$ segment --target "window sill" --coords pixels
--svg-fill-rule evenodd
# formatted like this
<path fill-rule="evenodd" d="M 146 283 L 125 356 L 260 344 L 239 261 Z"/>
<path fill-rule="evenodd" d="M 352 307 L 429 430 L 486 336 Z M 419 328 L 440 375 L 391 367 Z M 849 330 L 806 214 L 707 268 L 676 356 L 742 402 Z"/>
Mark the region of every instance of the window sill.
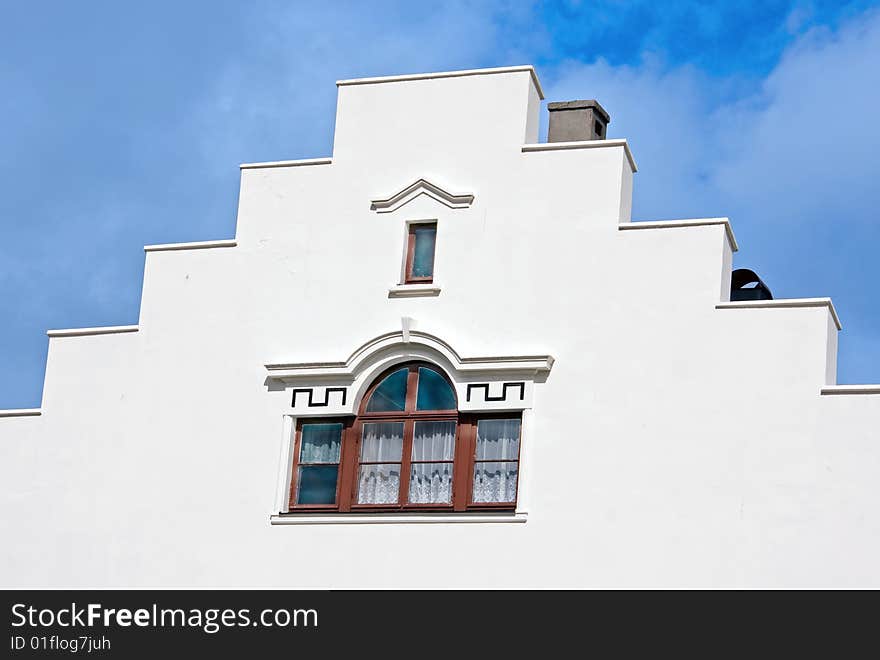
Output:
<path fill-rule="evenodd" d="M 412 514 L 328 514 L 324 515 L 306 514 L 286 514 L 272 515 L 269 520 L 271 525 L 317 525 L 340 524 L 457 524 L 492 523 L 526 523 L 528 514 L 526 512 L 508 513 L 488 513 Z"/>
<path fill-rule="evenodd" d="M 388 298 L 424 297 L 435 297 L 440 294 L 441 288 L 435 283 L 427 283 L 425 284 L 403 284 L 394 286 L 388 289 Z"/>

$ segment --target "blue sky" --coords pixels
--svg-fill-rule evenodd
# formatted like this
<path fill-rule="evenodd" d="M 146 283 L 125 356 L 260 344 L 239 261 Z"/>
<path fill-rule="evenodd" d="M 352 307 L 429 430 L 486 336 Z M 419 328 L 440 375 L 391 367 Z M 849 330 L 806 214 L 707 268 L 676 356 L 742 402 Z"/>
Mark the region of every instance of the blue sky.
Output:
<path fill-rule="evenodd" d="M 839 379 L 841 383 L 880 382 L 880 220 L 880 142 L 878 66 L 880 62 L 880 8 L 872 2 L 660 2 L 247 2 L 0 2 L 0 300 L 0 408 L 35 407 L 40 404 L 49 328 L 135 324 L 138 318 L 145 244 L 233 237 L 240 162 L 325 156 L 331 152 L 337 78 L 533 63 L 550 101 L 597 97 L 613 116 L 608 136 L 628 138 L 640 167 L 635 183 L 634 220 L 729 216 L 741 246 L 735 264 L 756 269 L 778 297 L 832 296 L 845 326 L 840 336 Z"/>

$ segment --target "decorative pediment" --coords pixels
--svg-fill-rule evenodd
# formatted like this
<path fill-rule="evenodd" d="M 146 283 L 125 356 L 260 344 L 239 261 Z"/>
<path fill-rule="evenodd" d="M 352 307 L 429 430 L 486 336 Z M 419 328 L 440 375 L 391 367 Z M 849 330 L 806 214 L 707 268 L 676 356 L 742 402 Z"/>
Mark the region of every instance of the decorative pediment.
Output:
<path fill-rule="evenodd" d="M 289 391 L 292 412 L 300 415 L 355 414 L 359 402 L 371 382 L 381 373 L 394 364 L 415 360 L 431 362 L 446 373 L 454 386 L 461 411 L 520 410 L 531 407 L 534 383 L 545 381 L 555 361 L 548 355 L 498 355 L 490 357 L 463 358 L 444 341 L 433 335 L 408 329 L 405 325 L 402 330 L 381 335 L 361 346 L 345 361 L 314 363 L 282 363 L 266 364 L 267 384 L 275 383 L 274 387 Z"/>
<path fill-rule="evenodd" d="M 409 202 L 420 196 L 425 195 L 446 206 L 453 209 L 468 208 L 474 200 L 474 194 L 457 194 L 451 193 L 428 181 L 421 178 L 389 198 L 372 200 L 371 209 L 379 213 L 387 213 L 395 211 Z"/>

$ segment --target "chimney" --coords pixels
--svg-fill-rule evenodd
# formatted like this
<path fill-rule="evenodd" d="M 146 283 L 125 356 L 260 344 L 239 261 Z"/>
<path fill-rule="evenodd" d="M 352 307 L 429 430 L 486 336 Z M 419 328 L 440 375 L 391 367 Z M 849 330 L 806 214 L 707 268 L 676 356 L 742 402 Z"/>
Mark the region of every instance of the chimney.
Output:
<path fill-rule="evenodd" d="M 548 142 L 561 142 L 595 140 L 605 139 L 607 126 L 610 122 L 610 116 L 596 100 L 577 100 L 564 102 L 552 102 L 548 104 L 549 119 Z"/>

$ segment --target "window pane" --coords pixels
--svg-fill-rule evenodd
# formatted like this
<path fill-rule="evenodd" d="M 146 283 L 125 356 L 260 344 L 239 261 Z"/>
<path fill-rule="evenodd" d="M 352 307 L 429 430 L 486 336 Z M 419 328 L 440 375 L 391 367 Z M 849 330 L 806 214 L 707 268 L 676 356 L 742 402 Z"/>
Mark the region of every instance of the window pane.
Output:
<path fill-rule="evenodd" d="M 496 460 L 503 459 L 514 460 L 518 459 L 521 420 L 517 419 L 485 419 L 478 421 L 477 434 L 476 460 Z"/>
<path fill-rule="evenodd" d="M 515 502 L 516 496 L 518 469 L 518 462 L 484 462 L 475 464 L 475 469 L 473 487 L 473 501 L 486 503 L 503 502 Z"/>
<path fill-rule="evenodd" d="M 364 423 L 360 456 L 361 462 L 385 462 L 400 461 L 402 457 L 402 451 L 404 427 L 404 422 L 390 422 L 386 423 Z"/>
<path fill-rule="evenodd" d="M 420 463 L 411 465 L 411 471 L 409 491 L 409 503 L 450 503 L 452 499 L 452 483 L 453 463 Z"/>
<path fill-rule="evenodd" d="M 359 474 L 358 503 L 363 504 L 392 504 L 398 502 L 400 482 L 400 464 L 373 464 L 360 466 Z"/>
<path fill-rule="evenodd" d="M 297 483 L 297 504 L 336 504 L 336 490 L 338 471 L 338 465 L 319 465 L 317 466 L 303 466 L 298 468 Z"/>
<path fill-rule="evenodd" d="M 339 463 L 342 430 L 343 425 L 339 423 L 326 423 L 324 424 L 303 424 L 301 434 L 300 463 Z"/>
<path fill-rule="evenodd" d="M 413 228 L 414 238 L 415 244 L 413 253 L 412 272 L 412 277 L 433 277 L 433 271 L 436 234 L 436 226 L 427 226 L 417 226 Z"/>
<path fill-rule="evenodd" d="M 419 372 L 417 399 L 417 410 L 451 410 L 456 409 L 456 400 L 454 392 L 444 377 L 432 369 L 420 367 Z"/>
<path fill-rule="evenodd" d="M 456 421 L 417 421 L 415 424 L 412 451 L 412 461 L 449 461 L 453 460 L 455 441 Z"/>
<path fill-rule="evenodd" d="M 368 403 L 366 411 L 369 412 L 403 411 L 405 407 L 408 369 L 403 368 L 388 375 L 375 390 Z"/>

